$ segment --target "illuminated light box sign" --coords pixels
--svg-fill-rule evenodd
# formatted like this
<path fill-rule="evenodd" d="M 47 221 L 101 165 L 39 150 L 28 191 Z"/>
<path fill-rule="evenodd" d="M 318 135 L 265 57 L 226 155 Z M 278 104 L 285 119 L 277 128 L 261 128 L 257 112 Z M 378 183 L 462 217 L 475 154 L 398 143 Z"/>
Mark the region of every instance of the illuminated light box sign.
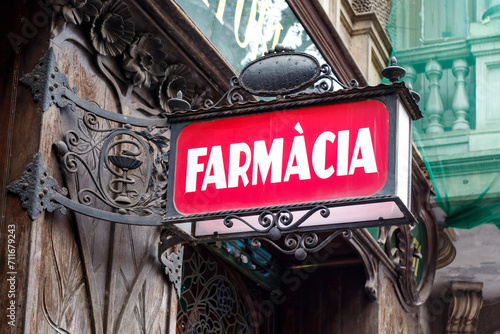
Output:
<path fill-rule="evenodd" d="M 296 230 L 316 230 L 334 227 L 375 226 L 411 222 L 413 218 L 407 208 L 410 202 L 411 134 L 412 114 L 401 100 L 406 89 L 388 94 L 378 97 L 373 87 L 356 90 L 355 96 L 366 90 L 374 97 L 351 101 L 341 92 L 326 95 L 302 96 L 289 100 L 249 103 L 215 111 L 194 112 L 172 118 L 172 134 L 167 221 L 177 223 L 178 227 L 195 237 L 263 232 L 267 231 L 265 216 L 281 217 L 284 229 L 293 225 Z"/>

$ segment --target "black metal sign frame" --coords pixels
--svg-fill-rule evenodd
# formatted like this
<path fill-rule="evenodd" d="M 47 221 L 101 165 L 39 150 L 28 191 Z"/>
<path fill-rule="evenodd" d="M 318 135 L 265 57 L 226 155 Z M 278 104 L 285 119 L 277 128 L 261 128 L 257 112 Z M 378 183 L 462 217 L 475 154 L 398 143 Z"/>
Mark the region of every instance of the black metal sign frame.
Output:
<path fill-rule="evenodd" d="M 174 195 L 177 141 L 179 135 L 184 128 L 193 123 L 210 121 L 218 119 L 275 112 L 308 107 L 347 103 L 371 100 L 381 101 L 386 105 L 389 111 L 389 153 L 388 174 L 394 176 L 396 163 L 397 145 L 398 140 L 396 131 L 397 115 L 395 111 L 398 107 L 398 103 L 402 103 L 409 112 L 412 119 L 417 119 L 421 117 L 420 112 L 408 90 L 403 84 L 394 84 L 389 86 L 383 85 L 374 87 L 356 88 L 321 94 L 305 94 L 281 100 L 255 102 L 199 111 L 192 111 L 170 116 L 171 131 L 170 167 L 169 182 L 167 194 L 167 211 L 164 221 L 173 223 L 188 222 L 215 219 L 225 219 L 231 216 L 243 217 L 261 214 L 268 211 L 277 212 L 284 210 L 290 211 L 309 210 L 315 210 L 319 207 L 332 207 L 384 201 L 395 201 L 405 214 L 405 223 L 413 223 L 414 219 L 410 212 L 404 208 L 404 204 L 393 195 L 396 187 L 396 181 L 394 177 L 388 177 L 386 184 L 379 192 L 370 197 L 314 202 L 299 203 L 291 205 L 265 207 L 247 208 L 240 210 L 213 212 L 199 214 L 183 215 L 177 211 L 173 202 Z M 392 225 L 398 222 L 391 220 L 385 220 L 368 221 L 358 224 L 348 224 L 338 227 L 362 227 Z M 411 143 L 411 138 L 405 139 Z"/>

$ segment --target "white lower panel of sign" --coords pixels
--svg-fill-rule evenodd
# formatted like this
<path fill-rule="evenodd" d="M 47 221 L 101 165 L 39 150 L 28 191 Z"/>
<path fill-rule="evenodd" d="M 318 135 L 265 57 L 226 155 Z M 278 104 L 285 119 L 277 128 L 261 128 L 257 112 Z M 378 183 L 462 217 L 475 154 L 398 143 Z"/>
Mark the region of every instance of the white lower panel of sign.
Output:
<path fill-rule="evenodd" d="M 362 204 L 330 208 L 330 214 L 327 218 L 323 218 L 319 211 L 316 212 L 299 226 L 302 227 L 309 227 L 344 224 L 347 223 L 358 223 L 370 221 L 376 221 L 380 218 L 387 220 L 404 218 L 404 214 L 395 202 L 390 201 L 386 202 Z M 234 224 L 231 228 L 225 226 L 222 219 L 210 220 L 195 223 L 195 237 L 208 236 L 218 233 L 220 235 L 255 231 L 242 222 L 236 219 L 231 219 Z M 258 231 L 265 229 L 258 223 L 258 216 L 247 216 L 241 218 L 251 225 Z M 292 224 L 305 215 L 309 211 L 294 211 Z"/>

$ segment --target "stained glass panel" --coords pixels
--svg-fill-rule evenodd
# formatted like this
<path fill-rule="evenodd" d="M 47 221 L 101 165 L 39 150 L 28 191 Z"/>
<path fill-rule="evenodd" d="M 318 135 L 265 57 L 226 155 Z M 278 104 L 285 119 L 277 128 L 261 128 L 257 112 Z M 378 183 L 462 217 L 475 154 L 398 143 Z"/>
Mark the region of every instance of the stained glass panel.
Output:
<path fill-rule="evenodd" d="M 183 279 L 177 317 L 177 333 L 181 334 L 188 333 L 199 333 L 228 334 L 235 333 L 248 334 L 257 332 L 257 325 L 250 292 L 237 274 L 226 268 L 225 265 L 203 248 L 186 247 L 184 254 Z"/>

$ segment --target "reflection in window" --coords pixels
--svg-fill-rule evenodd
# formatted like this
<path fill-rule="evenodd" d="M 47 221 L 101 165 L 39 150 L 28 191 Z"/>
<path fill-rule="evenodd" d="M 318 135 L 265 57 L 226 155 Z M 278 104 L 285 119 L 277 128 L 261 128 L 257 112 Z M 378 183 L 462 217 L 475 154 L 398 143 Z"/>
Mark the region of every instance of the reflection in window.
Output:
<path fill-rule="evenodd" d="M 452 39 L 467 38 L 469 23 L 481 18 L 475 18 L 476 12 L 485 12 L 480 5 L 476 10 L 476 2 L 469 0 L 402 0 L 400 1 L 394 1 L 391 13 L 391 17 L 388 24 L 388 29 L 394 48 L 399 50 L 432 44 Z"/>
<path fill-rule="evenodd" d="M 423 19 L 424 23 L 424 39 L 427 40 L 453 38 L 462 38 L 466 37 L 467 29 L 467 0 L 442 0 L 438 1 L 434 0 L 424 0 L 424 15 Z"/>
<path fill-rule="evenodd" d="M 251 61 L 259 57 L 279 43 L 292 47 L 297 51 L 306 52 L 316 57 L 322 65 L 325 61 L 302 25 L 289 7 L 285 0 L 176 0 L 181 7 L 235 69 L 238 73 Z"/>

